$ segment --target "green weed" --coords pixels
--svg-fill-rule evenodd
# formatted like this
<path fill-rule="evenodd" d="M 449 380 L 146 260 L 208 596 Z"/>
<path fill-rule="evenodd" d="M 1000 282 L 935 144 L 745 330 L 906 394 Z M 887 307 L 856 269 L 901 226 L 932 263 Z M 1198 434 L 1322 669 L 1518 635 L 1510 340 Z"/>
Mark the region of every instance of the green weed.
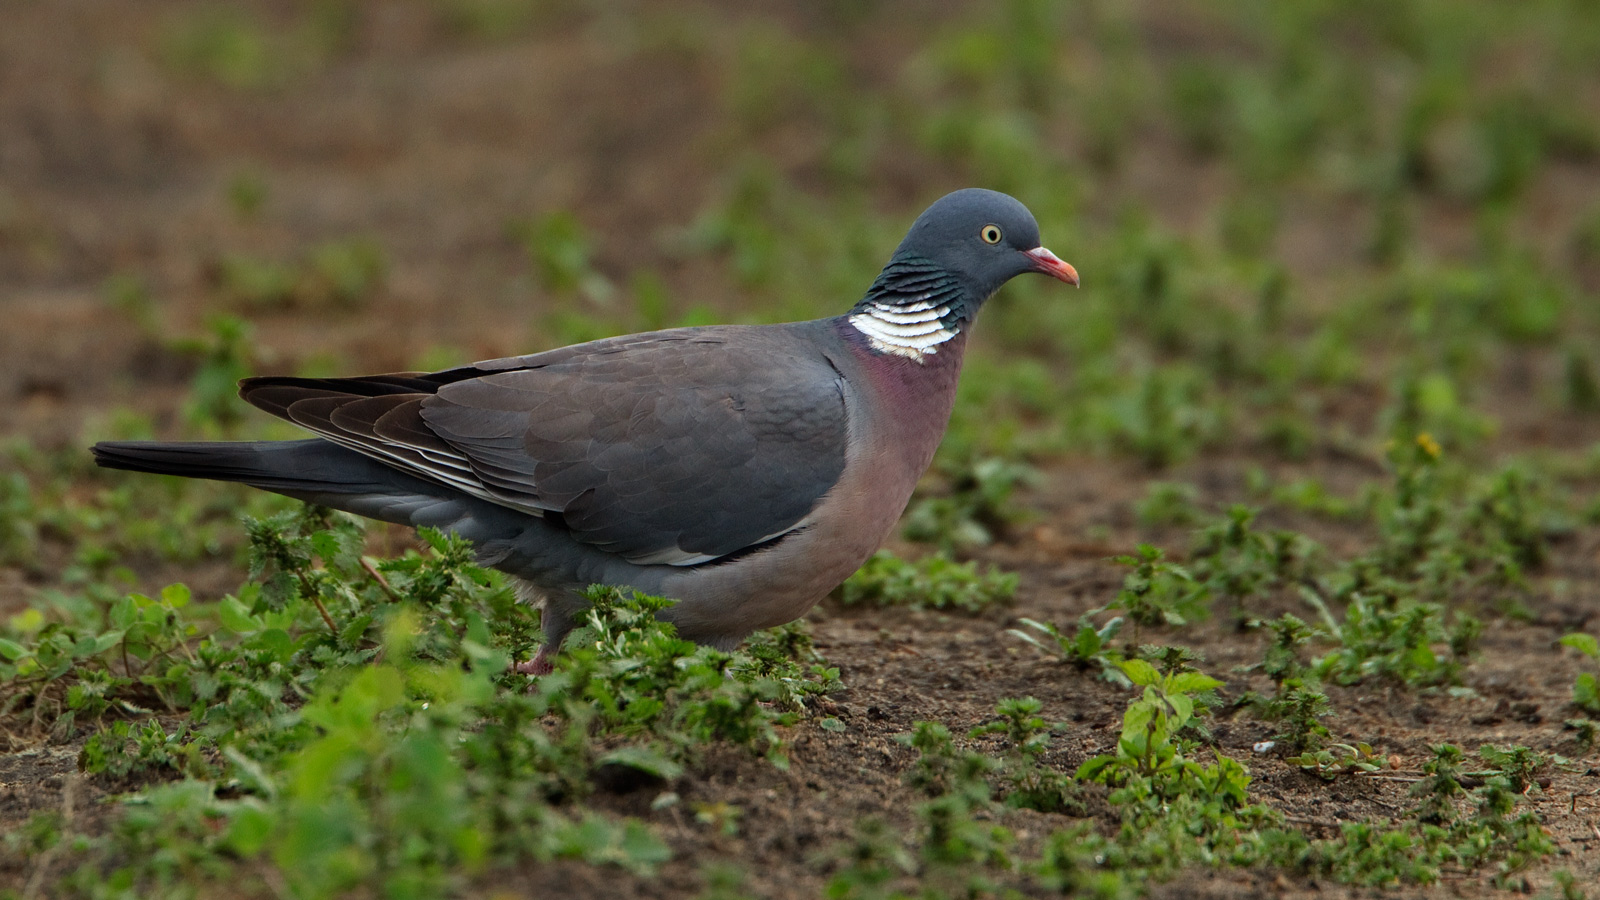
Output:
<path fill-rule="evenodd" d="M 1188 570 L 1210 599 L 1228 601 L 1234 615 L 1242 618 L 1250 601 L 1267 592 L 1307 580 L 1317 568 L 1315 559 L 1320 549 L 1305 535 L 1289 531 L 1260 532 L 1253 527 L 1256 511 L 1240 504 L 1229 508 L 1223 517 L 1198 532 L 1189 556 Z"/>
<path fill-rule="evenodd" d="M 165 22 L 159 38 L 159 57 L 169 68 L 181 74 L 214 82 L 232 89 L 257 91 L 282 88 L 299 77 L 316 70 L 348 42 L 354 11 L 344 0 L 320 0 L 307 4 L 296 21 L 286 27 L 269 24 L 256 16 L 228 6 L 210 7 Z"/>
<path fill-rule="evenodd" d="M 991 566 L 987 572 L 979 572 L 976 562 L 959 563 L 942 554 L 935 554 L 914 562 L 903 560 L 886 551 L 878 551 L 838 589 L 839 600 L 845 605 L 873 604 L 877 606 L 906 605 L 915 607 L 958 611 L 974 614 L 1010 600 L 1015 592 L 1018 580 L 1016 575 L 998 571 Z"/>
<path fill-rule="evenodd" d="M 1197 507 L 1198 491 L 1191 485 L 1181 483 L 1154 481 L 1147 486 L 1145 496 L 1136 507 L 1136 515 L 1141 524 L 1148 526 L 1191 526 L 1199 520 L 1200 514 Z"/>
<path fill-rule="evenodd" d="M 1126 660 L 1118 664 L 1134 687 L 1143 689 L 1143 697 L 1126 711 L 1116 753 L 1094 757 L 1079 767 L 1076 777 L 1082 780 L 1099 781 L 1114 785 L 1135 784 L 1135 789 L 1162 792 L 1169 798 L 1184 791 L 1190 786 L 1185 779 L 1204 776 L 1207 770 L 1183 757 L 1184 745 L 1178 734 L 1191 723 L 1196 711 L 1195 695 L 1221 686 L 1222 682 L 1194 671 L 1175 672 L 1164 676 L 1144 660 Z"/>
<path fill-rule="evenodd" d="M 989 735 L 1001 736 L 1006 746 L 1006 755 L 1000 769 L 1004 784 L 1000 791 L 1003 800 L 1008 806 L 1052 813 L 1064 812 L 1077 807 L 1076 791 L 1071 778 L 1040 763 L 1050 739 L 1052 728 L 1038 714 L 1042 708 L 1040 701 L 1030 698 L 1001 700 L 996 707 L 997 720 L 974 728 L 968 735 L 974 738 Z"/>
<path fill-rule="evenodd" d="M 236 317 L 223 315 L 210 318 L 207 336 L 173 342 L 173 350 L 196 357 L 199 364 L 191 381 L 186 416 L 190 426 L 203 432 L 218 431 L 226 435 L 239 425 L 247 407 L 237 394 L 237 382 L 249 374 L 253 366 L 252 329 L 248 323 Z"/>
<path fill-rule="evenodd" d="M 299 260 L 281 262 L 239 254 L 223 255 L 213 266 L 213 280 L 225 300 L 247 309 L 348 309 L 363 306 L 382 288 L 387 275 L 388 262 L 382 247 L 373 239 L 360 237 L 325 242 L 309 249 Z"/>
<path fill-rule="evenodd" d="M 1124 579 L 1122 588 L 1106 608 L 1120 610 L 1137 626 L 1153 626 L 1160 625 L 1181 626 L 1208 615 L 1205 590 L 1196 586 L 1193 576 L 1183 567 L 1164 560 L 1164 551 L 1152 545 L 1140 544 L 1135 555 L 1126 555 L 1113 558 L 1113 562 L 1133 569 Z"/>
<path fill-rule="evenodd" d="M 542 286 L 547 290 L 559 294 L 579 293 L 591 301 L 603 302 L 609 299 L 614 291 L 611 283 L 593 268 L 591 242 L 575 215 L 566 211 L 554 211 L 539 218 L 513 223 L 510 230 L 524 245 Z"/>
<path fill-rule="evenodd" d="M 904 517 L 903 534 L 909 540 L 935 544 L 945 552 L 985 545 L 1006 534 L 1010 527 L 1027 515 L 1017 507 L 1012 496 L 1016 488 L 1036 480 L 1038 473 L 1024 464 L 994 457 L 976 459 L 966 463 L 951 463 L 946 456 L 939 467 L 949 483 L 949 494 L 924 498 L 914 503 Z"/>
<path fill-rule="evenodd" d="M 437 892 L 475 872 L 514 860 L 569 857 L 648 874 L 668 853 L 645 826 L 559 807 L 592 791 L 607 771 L 612 782 L 675 780 L 711 743 L 726 742 L 786 765 L 780 728 L 795 722 L 811 698 L 838 687 L 837 673 L 816 660 L 803 633 L 793 627 L 757 642 L 750 655 L 721 653 L 681 640 L 653 615 L 668 602 L 601 588 L 553 673 L 533 684 L 505 672 L 509 659 L 530 652 L 538 631 L 500 578 L 472 565 L 470 546 L 435 532 L 425 532 L 428 550 L 376 563 L 362 556 L 361 528 L 353 519 L 309 509 L 250 523 L 254 581 L 219 602 L 200 604 L 179 584 L 154 597 L 128 594 L 81 621 L 26 625 L 0 642 L 6 716 L 60 734 L 109 720 L 86 744 L 81 761 L 93 778 L 181 778 L 130 796 L 109 833 L 74 840 L 74 892 L 102 882 L 144 892 L 225 879 L 235 858 L 273 865 L 300 894 L 325 897 L 366 886 L 402 894 Z"/>
<path fill-rule="evenodd" d="M 1572 692 L 1574 705 L 1589 715 L 1600 716 L 1600 681 L 1593 672 L 1580 672 L 1575 681 Z M 1590 635 L 1583 633 L 1570 633 L 1560 639 L 1561 645 L 1577 650 L 1593 662 L 1600 662 L 1600 641 Z"/>
<path fill-rule="evenodd" d="M 1120 617 L 1111 618 L 1102 626 L 1096 627 L 1087 614 L 1079 618 L 1076 630 L 1070 633 L 1063 632 L 1054 623 L 1043 623 L 1024 617 L 1019 620 L 1022 625 L 1036 634 L 1018 629 L 1009 629 L 1009 633 L 1060 659 L 1080 670 L 1095 670 L 1106 680 L 1122 684 L 1128 683 L 1118 664 L 1123 658 L 1122 653 L 1112 646 L 1112 641 L 1120 630 L 1124 620 Z"/>
<path fill-rule="evenodd" d="M 1474 646 L 1482 624 L 1466 614 L 1457 614 L 1452 623 L 1447 624 L 1444 607 L 1387 594 L 1352 594 L 1342 621 L 1336 621 L 1323 609 L 1324 620 L 1339 646 L 1311 663 L 1317 677 L 1345 684 L 1355 683 L 1370 677 L 1387 678 L 1408 685 L 1456 684 Z"/>
<path fill-rule="evenodd" d="M 1365 742 L 1353 744 L 1334 744 L 1314 752 L 1302 752 L 1299 756 L 1285 758 L 1285 762 L 1299 767 L 1330 781 L 1341 775 L 1378 772 L 1388 767 L 1389 761 Z"/>

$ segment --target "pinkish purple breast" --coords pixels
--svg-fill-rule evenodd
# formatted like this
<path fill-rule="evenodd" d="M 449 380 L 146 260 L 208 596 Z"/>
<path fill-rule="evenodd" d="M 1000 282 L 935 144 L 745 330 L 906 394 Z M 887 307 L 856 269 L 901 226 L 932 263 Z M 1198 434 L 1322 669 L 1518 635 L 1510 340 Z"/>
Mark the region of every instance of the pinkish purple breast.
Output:
<path fill-rule="evenodd" d="M 928 467 L 946 430 L 953 406 L 967 339 L 965 331 L 937 346 L 937 351 L 917 360 L 893 354 L 879 353 L 871 349 L 863 335 L 847 322 L 840 329 L 868 384 L 857 384 L 863 396 L 874 405 L 874 434 L 868 438 L 894 450 L 893 457 L 904 464 L 913 483 Z"/>

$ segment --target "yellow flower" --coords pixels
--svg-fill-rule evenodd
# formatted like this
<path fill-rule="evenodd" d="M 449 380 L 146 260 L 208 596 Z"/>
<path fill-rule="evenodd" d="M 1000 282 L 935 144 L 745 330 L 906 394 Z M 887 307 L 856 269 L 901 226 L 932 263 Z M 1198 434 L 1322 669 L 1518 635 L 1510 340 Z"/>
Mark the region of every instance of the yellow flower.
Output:
<path fill-rule="evenodd" d="M 1421 432 L 1416 437 L 1416 444 L 1423 452 L 1431 458 L 1436 459 L 1440 457 L 1442 450 L 1440 445 L 1428 432 Z"/>

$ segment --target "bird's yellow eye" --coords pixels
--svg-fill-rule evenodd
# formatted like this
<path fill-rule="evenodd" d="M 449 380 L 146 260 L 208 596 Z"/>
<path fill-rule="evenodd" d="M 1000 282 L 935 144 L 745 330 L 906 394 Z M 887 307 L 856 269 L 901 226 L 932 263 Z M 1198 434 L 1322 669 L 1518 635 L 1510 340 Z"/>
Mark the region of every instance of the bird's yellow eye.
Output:
<path fill-rule="evenodd" d="M 993 244 L 998 244 L 1002 238 L 1002 233 L 1000 228 L 994 224 L 984 225 L 980 232 L 980 236 L 986 243 Z"/>

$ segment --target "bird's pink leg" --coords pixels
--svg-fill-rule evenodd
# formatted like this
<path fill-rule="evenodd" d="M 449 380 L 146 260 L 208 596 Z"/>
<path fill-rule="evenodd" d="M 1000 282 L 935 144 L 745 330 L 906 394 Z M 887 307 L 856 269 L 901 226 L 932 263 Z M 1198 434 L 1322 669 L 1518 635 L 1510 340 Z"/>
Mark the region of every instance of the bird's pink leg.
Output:
<path fill-rule="evenodd" d="M 512 666 L 512 671 L 522 674 L 538 676 L 548 674 L 553 670 L 553 664 L 550 658 L 549 647 L 546 645 L 541 647 L 534 657 L 530 660 L 516 663 Z"/>

